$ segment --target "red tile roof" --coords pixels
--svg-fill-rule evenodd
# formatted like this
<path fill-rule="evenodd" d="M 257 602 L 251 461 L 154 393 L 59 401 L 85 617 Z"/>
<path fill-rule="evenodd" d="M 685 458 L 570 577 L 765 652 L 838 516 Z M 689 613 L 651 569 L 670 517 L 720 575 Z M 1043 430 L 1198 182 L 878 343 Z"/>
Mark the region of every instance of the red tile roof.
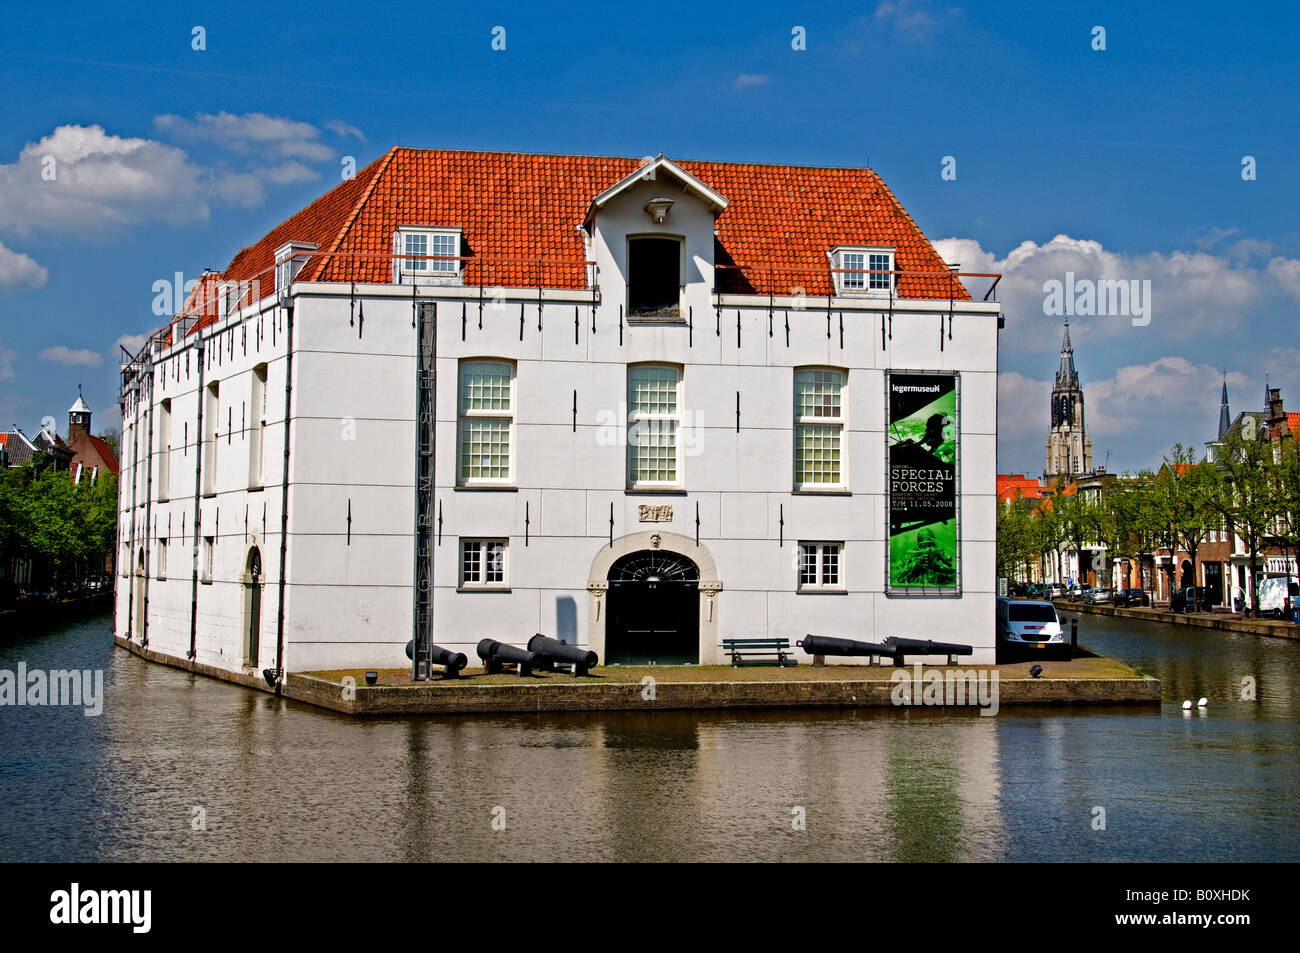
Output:
<path fill-rule="evenodd" d="M 996 493 L 999 501 L 1006 502 L 1017 498 L 1030 499 L 1038 499 L 1044 497 L 1044 489 L 1037 479 L 1026 477 L 1022 474 L 996 474 Z"/>
<path fill-rule="evenodd" d="M 583 239 L 577 228 L 593 198 L 638 169 L 642 161 L 634 158 L 425 150 L 396 147 L 238 253 L 224 272 L 210 278 L 236 282 L 260 278 L 262 297 L 272 292 L 275 250 L 290 241 L 313 242 L 320 248 L 299 274 L 303 280 L 390 282 L 392 235 L 400 225 L 461 228 L 466 283 L 520 287 L 582 288 L 587 286 Z M 833 289 L 826 252 L 838 245 L 878 245 L 896 248 L 896 269 L 934 274 L 900 276 L 901 298 L 970 298 L 880 177 L 869 169 L 824 168 L 685 161 L 678 165 L 730 200 L 716 223 L 719 290 L 726 292 L 787 294 L 802 286 L 808 295 L 825 295 Z M 206 288 L 191 297 L 194 304 L 215 296 Z"/>
<path fill-rule="evenodd" d="M 1288 427 L 1293 436 L 1300 437 L 1300 412 L 1285 412 L 1287 420 Z"/>
<path fill-rule="evenodd" d="M 119 462 L 117 457 L 107 443 L 99 437 L 88 434 L 86 436 L 89 440 L 103 462 L 105 467 L 111 472 L 115 474 L 119 473 Z"/>

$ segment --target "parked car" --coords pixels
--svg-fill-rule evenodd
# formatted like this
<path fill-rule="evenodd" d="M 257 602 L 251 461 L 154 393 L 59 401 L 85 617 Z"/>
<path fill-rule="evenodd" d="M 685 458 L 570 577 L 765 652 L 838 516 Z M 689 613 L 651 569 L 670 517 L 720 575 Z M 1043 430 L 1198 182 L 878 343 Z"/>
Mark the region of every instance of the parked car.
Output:
<path fill-rule="evenodd" d="M 1087 601 L 1090 604 L 1109 604 L 1111 597 L 1111 590 L 1103 587 L 1093 588 L 1088 594 Z"/>
<path fill-rule="evenodd" d="M 1064 587 L 1060 584 L 1055 583 L 1046 585 L 1044 593 L 1047 599 L 1059 599 L 1064 597 Z"/>
<path fill-rule="evenodd" d="M 1273 577 L 1259 580 L 1259 610 L 1262 615 L 1271 615 L 1280 618 L 1289 616 L 1291 608 L 1295 604 L 1300 593 L 1300 582 L 1282 577 Z"/>
<path fill-rule="evenodd" d="M 998 649 L 1001 654 L 1034 649 L 1045 650 L 1068 656 L 1070 650 L 1055 606 L 1051 602 L 1002 599 L 996 604 Z"/>
<path fill-rule="evenodd" d="M 1081 586 L 1076 585 L 1069 589 L 1066 595 L 1067 601 L 1076 602 L 1082 601 L 1083 590 Z"/>
<path fill-rule="evenodd" d="M 1198 611 L 1207 611 L 1209 607 L 1208 589 L 1204 587 L 1187 587 L 1173 592 L 1170 603 L 1170 611 L 1187 613 L 1193 611 L 1193 604 Z"/>
<path fill-rule="evenodd" d="M 1143 589 L 1122 589 L 1116 591 L 1112 597 L 1112 605 L 1119 607 L 1141 607 L 1150 605 L 1150 597 Z"/>

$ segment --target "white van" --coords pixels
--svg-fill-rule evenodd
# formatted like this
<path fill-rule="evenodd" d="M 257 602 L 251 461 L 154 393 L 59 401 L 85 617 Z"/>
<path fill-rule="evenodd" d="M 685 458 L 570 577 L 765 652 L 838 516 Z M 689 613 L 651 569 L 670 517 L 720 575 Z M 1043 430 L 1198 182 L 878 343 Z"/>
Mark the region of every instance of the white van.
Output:
<path fill-rule="evenodd" d="M 1259 580 L 1259 609 L 1261 614 L 1273 615 L 1280 618 L 1289 616 L 1292 606 L 1296 604 L 1297 597 L 1300 593 L 1300 583 L 1293 579 L 1289 580 L 1285 577 L 1273 577 Z"/>

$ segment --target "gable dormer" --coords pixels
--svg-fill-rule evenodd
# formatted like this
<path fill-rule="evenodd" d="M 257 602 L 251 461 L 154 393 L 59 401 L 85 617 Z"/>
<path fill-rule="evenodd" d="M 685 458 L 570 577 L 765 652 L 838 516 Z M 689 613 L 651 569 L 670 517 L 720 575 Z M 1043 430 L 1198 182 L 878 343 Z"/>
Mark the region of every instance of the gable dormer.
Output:
<path fill-rule="evenodd" d="M 629 320 L 666 321 L 685 320 L 688 307 L 707 308 L 714 285 L 715 218 L 727 207 L 729 200 L 661 154 L 597 195 L 588 206 L 582 227 L 588 243 L 589 257 L 597 262 L 603 301 L 613 305 L 621 304 Z"/>

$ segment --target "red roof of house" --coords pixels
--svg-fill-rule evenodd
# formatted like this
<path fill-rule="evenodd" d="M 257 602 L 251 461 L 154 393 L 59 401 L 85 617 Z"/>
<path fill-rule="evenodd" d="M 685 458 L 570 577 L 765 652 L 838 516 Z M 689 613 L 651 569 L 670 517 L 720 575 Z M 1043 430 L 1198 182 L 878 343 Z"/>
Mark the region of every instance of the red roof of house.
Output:
<path fill-rule="evenodd" d="M 1293 436 L 1300 436 L 1300 412 L 1285 412 L 1287 420 L 1288 427 Z"/>
<path fill-rule="evenodd" d="M 1036 478 L 1026 478 L 1023 474 L 996 474 L 996 493 L 999 500 L 1004 502 L 1013 500 L 1017 497 L 1027 499 L 1038 499 L 1044 497 L 1044 489 Z"/>
<path fill-rule="evenodd" d="M 103 461 L 106 468 L 111 472 L 115 474 L 119 473 L 119 462 L 117 457 L 107 443 L 99 437 L 87 433 L 87 437 Z"/>
<path fill-rule="evenodd" d="M 320 250 L 299 273 L 301 280 L 390 282 L 393 235 L 400 225 L 461 228 L 466 283 L 515 287 L 586 288 L 585 245 L 578 229 L 594 197 L 638 170 L 642 161 L 635 158 L 427 150 L 396 147 L 238 253 L 215 281 L 272 280 L 275 250 L 290 241 L 316 243 Z M 874 170 L 682 161 L 680 167 L 726 198 L 730 203 L 717 219 L 716 258 L 721 292 L 790 294 L 799 286 L 809 295 L 827 295 L 832 289 L 827 253 L 837 245 L 878 245 L 896 248 L 895 269 L 934 273 L 899 277 L 900 297 L 969 300 L 969 296 Z M 196 289 L 193 306 L 212 294 Z M 215 307 L 197 309 L 215 315 Z"/>

